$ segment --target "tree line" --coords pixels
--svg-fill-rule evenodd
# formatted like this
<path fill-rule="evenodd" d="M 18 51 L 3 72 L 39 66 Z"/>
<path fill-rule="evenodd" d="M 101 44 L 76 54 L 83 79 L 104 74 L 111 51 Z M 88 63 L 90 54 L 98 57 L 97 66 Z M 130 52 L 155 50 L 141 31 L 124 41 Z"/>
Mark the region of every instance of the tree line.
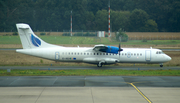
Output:
<path fill-rule="evenodd" d="M 71 12 L 72 10 L 73 30 L 94 30 L 99 31 L 97 30 L 108 31 L 108 8 L 109 0 L 0 0 L 0 31 L 3 32 L 4 30 L 9 31 L 16 31 L 15 23 L 25 23 L 29 24 L 34 31 L 51 31 L 57 31 L 70 30 L 70 20 Z M 133 32 L 180 32 L 180 0 L 110 0 L 111 10 L 111 31 L 118 31 L 121 27 L 124 31 Z"/>

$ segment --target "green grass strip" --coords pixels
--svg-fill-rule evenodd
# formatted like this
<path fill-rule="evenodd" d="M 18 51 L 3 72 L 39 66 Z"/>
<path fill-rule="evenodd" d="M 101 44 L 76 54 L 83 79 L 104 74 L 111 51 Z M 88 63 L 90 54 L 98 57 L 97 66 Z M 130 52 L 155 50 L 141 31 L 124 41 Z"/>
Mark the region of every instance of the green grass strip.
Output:
<path fill-rule="evenodd" d="M 38 70 L 30 69 L 28 70 L 11 70 L 10 74 L 9 72 L 8 74 L 7 70 L 0 70 L 0 76 L 180 76 L 180 70 L 122 70 L 116 69 L 110 70 L 112 69 L 105 70 L 101 69 L 93 70 L 62 70 Z"/>
<path fill-rule="evenodd" d="M 49 43 L 54 44 L 71 44 L 75 45 L 84 44 L 91 44 L 93 45 L 98 44 L 113 45 L 117 45 L 118 47 L 119 41 L 114 41 L 116 40 L 109 41 L 109 39 L 108 38 L 104 38 L 88 37 L 79 37 L 73 36 L 75 37 L 65 36 L 50 36 L 44 35 L 46 36 L 39 36 L 41 39 Z M 147 40 L 147 42 L 142 42 L 142 40 L 130 40 L 127 42 L 122 42 L 122 45 L 176 45 L 180 44 L 180 40 Z M 21 44 L 20 37 L 18 36 L 0 36 L 0 44 Z"/>

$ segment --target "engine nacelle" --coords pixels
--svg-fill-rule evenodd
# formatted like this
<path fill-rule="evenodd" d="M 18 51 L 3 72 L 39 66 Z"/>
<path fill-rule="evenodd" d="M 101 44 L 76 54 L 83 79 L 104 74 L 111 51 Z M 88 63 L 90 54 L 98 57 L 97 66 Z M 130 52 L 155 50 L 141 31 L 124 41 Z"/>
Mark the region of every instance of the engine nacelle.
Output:
<path fill-rule="evenodd" d="M 107 46 L 106 54 L 107 53 L 113 53 L 118 54 L 119 48 L 117 47 L 111 46 Z"/>
<path fill-rule="evenodd" d="M 107 64 L 111 64 L 118 63 L 120 61 L 118 59 L 108 58 L 106 58 L 105 61 Z"/>
<path fill-rule="evenodd" d="M 85 58 L 84 57 L 83 62 L 88 63 L 96 64 L 100 62 L 104 64 L 114 64 L 119 62 L 119 60 L 118 59 L 108 58 L 99 59 L 97 58 Z"/>

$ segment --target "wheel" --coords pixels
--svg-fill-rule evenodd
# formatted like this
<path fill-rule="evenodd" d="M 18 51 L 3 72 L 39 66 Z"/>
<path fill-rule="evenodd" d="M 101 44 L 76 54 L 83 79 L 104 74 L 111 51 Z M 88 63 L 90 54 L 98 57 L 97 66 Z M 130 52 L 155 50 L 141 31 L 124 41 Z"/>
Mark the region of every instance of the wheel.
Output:
<path fill-rule="evenodd" d="M 163 65 L 160 65 L 160 67 L 163 67 Z"/>
<path fill-rule="evenodd" d="M 97 64 L 97 67 L 102 67 L 102 63 L 98 63 L 100 64 Z"/>

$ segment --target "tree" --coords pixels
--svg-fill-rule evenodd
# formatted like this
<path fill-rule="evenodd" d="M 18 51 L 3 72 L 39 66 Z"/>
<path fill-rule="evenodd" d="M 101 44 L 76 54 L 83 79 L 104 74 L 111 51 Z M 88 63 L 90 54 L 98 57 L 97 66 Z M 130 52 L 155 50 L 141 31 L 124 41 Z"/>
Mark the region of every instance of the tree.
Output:
<path fill-rule="evenodd" d="M 136 10 L 133 10 L 130 16 L 129 20 L 131 25 L 130 29 L 132 29 L 129 31 L 134 31 L 135 32 L 139 31 L 141 27 L 145 26 L 147 19 L 148 21 L 149 16 L 144 10 L 138 9 L 134 9 Z"/>
<path fill-rule="evenodd" d="M 148 21 L 147 19 L 144 30 L 146 32 L 158 32 L 158 28 L 157 24 L 154 20 L 150 19 Z"/>
<path fill-rule="evenodd" d="M 73 30 L 108 30 L 108 0 L 0 0 L 0 31 L 7 31 L 16 30 L 15 23 L 26 23 L 30 25 L 34 31 L 38 30 L 42 31 L 47 30 L 51 30 L 55 31 L 58 29 L 59 31 L 66 30 L 70 30 L 70 21 L 71 9 L 73 12 Z M 111 30 L 116 31 L 120 28 L 126 29 L 124 30 L 129 31 L 138 31 L 136 32 L 145 31 L 157 31 L 156 28 L 157 27 L 159 31 L 165 31 L 176 32 L 180 31 L 180 0 L 111 0 L 110 5 L 111 3 Z"/>
<path fill-rule="evenodd" d="M 86 29 L 89 30 L 95 30 L 95 14 L 94 16 L 93 12 L 86 12 L 86 16 L 85 14 L 86 18 L 85 21 L 86 19 Z"/>
<path fill-rule="evenodd" d="M 180 28 L 179 30 L 180 26 L 180 1 L 173 1 L 172 4 L 172 6 L 168 15 L 169 15 L 168 22 L 168 31 L 179 32 L 180 32 Z"/>
<path fill-rule="evenodd" d="M 96 30 L 98 30 L 103 31 L 108 30 L 108 14 L 107 10 L 98 10 L 98 11 L 95 16 Z"/>
<path fill-rule="evenodd" d="M 112 31 L 117 31 L 120 29 L 118 28 L 123 28 L 124 30 L 128 30 L 129 22 L 130 12 L 128 11 L 115 11 L 111 10 L 111 23 Z"/>
<path fill-rule="evenodd" d="M 125 33 L 123 29 L 122 31 L 121 27 L 118 31 L 117 33 L 116 31 L 116 40 L 122 42 L 127 42 L 128 40 L 128 35 L 126 34 Z"/>

